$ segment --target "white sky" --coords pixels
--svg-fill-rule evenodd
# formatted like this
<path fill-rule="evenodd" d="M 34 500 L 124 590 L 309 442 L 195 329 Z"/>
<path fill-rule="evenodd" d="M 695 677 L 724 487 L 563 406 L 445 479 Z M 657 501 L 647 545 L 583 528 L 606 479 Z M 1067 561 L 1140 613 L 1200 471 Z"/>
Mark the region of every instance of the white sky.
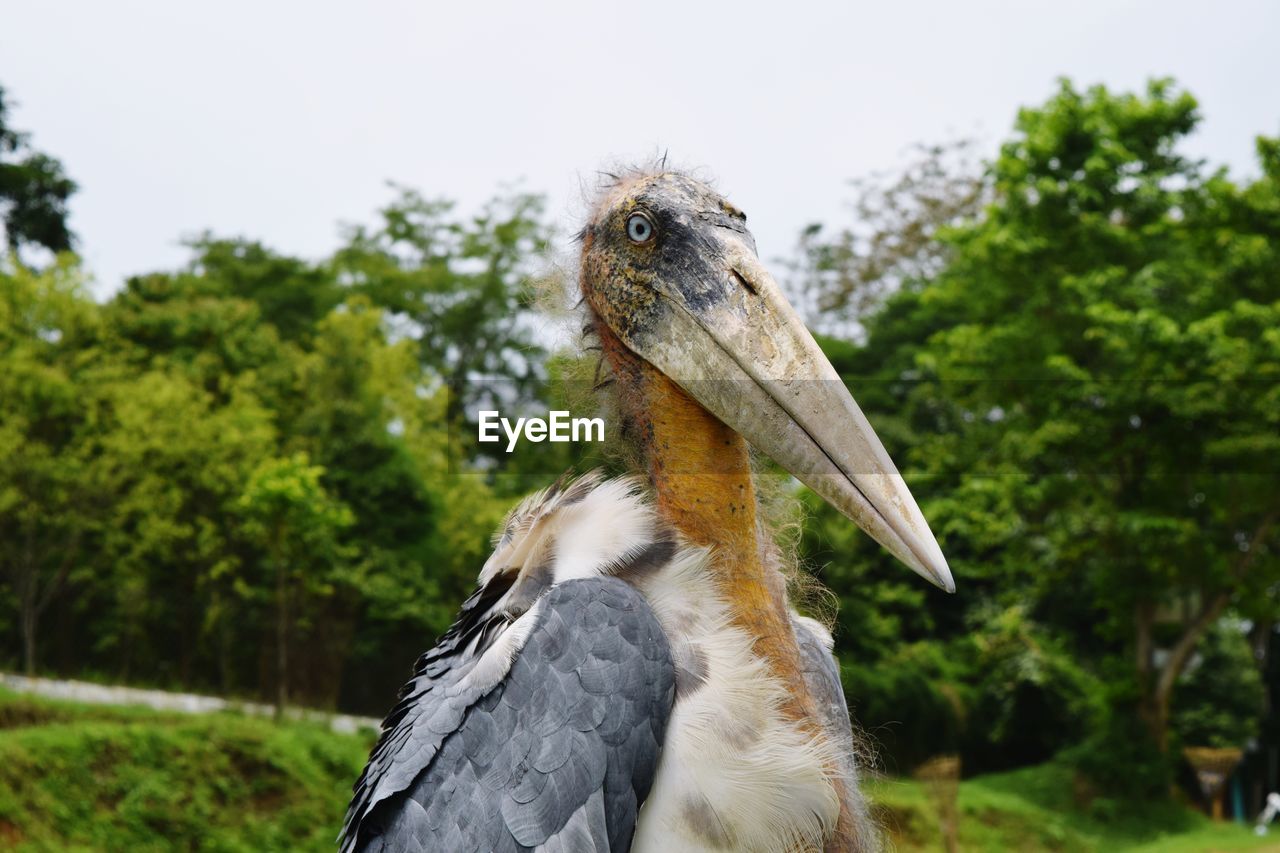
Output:
<path fill-rule="evenodd" d="M 641 158 L 666 148 L 678 164 L 703 167 L 748 215 L 763 258 L 787 255 L 804 223 L 842 221 L 848 178 L 895 165 L 910 144 L 976 134 L 992 146 L 1007 133 L 1018 106 L 1042 102 L 1059 76 L 1133 89 L 1151 75 L 1172 75 L 1199 97 L 1206 120 L 1190 150 L 1240 171 L 1253 171 L 1252 136 L 1280 133 L 1280 4 L 1277 0 L 1020 2 L 722 3 L 634 0 L 624 3 L 241 2 L 0 1 L 0 81 L 16 104 L 13 126 L 33 131 L 36 146 L 61 158 L 81 187 L 71 220 L 103 295 L 131 273 L 177 266 L 187 257 L 178 240 L 201 230 L 259 238 L 282 251 L 318 258 L 336 246 L 339 222 L 365 219 L 389 197 L 388 178 L 474 206 L 511 181 L 551 195 L 551 211 L 566 231 L 575 225 L 580 180 L 612 161 Z"/>

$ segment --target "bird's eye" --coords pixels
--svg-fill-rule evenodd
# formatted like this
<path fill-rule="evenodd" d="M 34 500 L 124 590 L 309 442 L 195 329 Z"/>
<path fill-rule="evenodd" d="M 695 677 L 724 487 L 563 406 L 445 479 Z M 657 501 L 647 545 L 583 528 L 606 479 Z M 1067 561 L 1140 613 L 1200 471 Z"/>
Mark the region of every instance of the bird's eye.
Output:
<path fill-rule="evenodd" d="M 643 213 L 633 213 L 627 220 L 626 228 L 628 237 L 633 243 L 642 244 L 651 241 L 654 235 L 654 226 L 650 219 Z"/>

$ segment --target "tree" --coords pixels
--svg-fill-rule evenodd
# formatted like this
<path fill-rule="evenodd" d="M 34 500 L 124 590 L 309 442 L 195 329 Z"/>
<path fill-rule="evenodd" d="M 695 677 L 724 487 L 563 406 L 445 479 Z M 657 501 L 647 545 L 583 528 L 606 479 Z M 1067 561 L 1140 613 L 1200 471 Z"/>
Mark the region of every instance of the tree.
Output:
<path fill-rule="evenodd" d="M 989 168 L 993 199 L 981 215 L 940 231 L 948 252 L 941 269 L 905 281 L 868 322 L 866 346 L 837 348 L 840 367 L 913 485 L 941 538 L 969 604 L 928 599 L 921 614 L 943 638 L 961 636 L 974 603 L 1005 609 L 1030 597 L 1026 618 L 1065 638 L 1067 653 L 1126 688 L 1109 692 L 1118 719 L 1136 717 L 1156 748 L 1167 749 L 1172 692 L 1203 637 L 1229 608 L 1274 618 L 1278 581 L 1275 469 L 1280 422 L 1280 249 L 1277 143 L 1260 140 L 1261 177 L 1241 185 L 1181 155 L 1179 143 L 1199 121 L 1196 101 L 1166 81 L 1156 81 L 1141 95 L 1115 94 L 1100 86 L 1081 92 L 1066 81 L 1044 106 L 1020 111 L 1014 135 Z"/>
<path fill-rule="evenodd" d="M 351 525 L 353 517 L 349 509 L 328 494 L 321 483 L 323 469 L 310 464 L 306 454 L 296 454 L 290 457 L 265 460 L 253 474 L 238 504 L 246 517 L 246 531 L 261 550 L 268 576 L 272 579 L 275 632 L 276 672 L 276 713 L 281 716 L 289 700 L 289 639 L 297 616 L 296 607 L 299 596 L 332 596 L 350 556 L 340 545 L 339 531 Z"/>
<path fill-rule="evenodd" d="M 108 333 L 106 342 L 112 356 L 139 373 L 152 368 L 176 369 L 223 404 L 239 390 L 252 394 L 273 409 L 285 405 L 293 384 L 293 359 L 299 350 L 295 342 L 283 341 L 276 327 L 264 318 L 261 307 L 254 300 L 228 292 L 222 280 L 210 281 L 197 271 L 186 270 L 176 273 L 154 273 L 132 277 L 103 308 Z"/>
<path fill-rule="evenodd" d="M 82 277 L 75 262 L 65 257 L 43 272 L 33 272 L 12 256 L 0 260 L 0 398 L 0 569 L 13 587 L 19 611 L 23 669 L 30 675 L 37 669 L 39 621 L 63 589 L 82 555 L 100 511 L 94 492 L 95 464 L 88 436 L 90 425 L 81 348 L 92 345 L 97 322 L 96 307 L 84 294 Z"/>
<path fill-rule="evenodd" d="M 413 340 L 386 341 L 384 312 L 371 305 L 366 297 L 356 296 L 316 325 L 313 348 L 299 358 L 296 369 L 297 397 L 284 422 L 287 450 L 305 453 L 324 470 L 323 486 L 351 510 L 355 522 L 343 532 L 342 541 L 360 558 L 352 567 L 356 579 L 348 594 L 322 602 L 325 628 L 306 644 L 308 670 L 324 674 L 329 690 L 312 690 L 311 697 L 329 703 L 343 697 L 377 706 L 387 686 L 403 676 L 403 661 L 387 653 L 388 646 L 413 645 L 412 639 L 445 630 L 458 599 L 446 594 L 473 581 L 474 567 L 462 567 L 445 544 L 458 534 L 483 541 L 474 517 L 452 516 L 446 502 L 451 492 L 447 467 L 428 473 L 417 456 L 416 425 L 404 408 L 425 403 L 425 381 Z M 443 406 L 437 406 L 427 427 L 438 436 L 446 435 Z M 443 403 L 443 390 L 433 395 Z"/>
<path fill-rule="evenodd" d="M 252 609 L 232 580 L 245 577 L 251 559 L 236 507 L 254 470 L 275 451 L 278 436 L 270 412 L 252 394 L 240 389 L 224 401 L 202 387 L 175 365 L 162 363 L 140 371 L 105 357 L 96 366 L 94 378 L 99 400 L 93 444 L 101 473 L 98 498 L 103 508 L 103 531 L 97 539 L 96 557 L 77 574 L 77 603 L 93 639 L 91 648 L 116 677 L 125 681 L 143 677 L 154 682 L 188 685 L 204 670 L 218 675 L 205 684 L 230 692 L 239 684 L 230 641 L 247 642 L 254 626 Z"/>
<path fill-rule="evenodd" d="M 809 225 L 801 234 L 795 263 L 791 265 L 792 284 L 810 300 L 811 320 L 832 333 L 874 312 L 904 283 L 933 276 L 944 266 L 951 253 L 950 245 L 937 238 L 944 229 L 977 218 L 990 197 L 990 185 L 980 163 L 973 158 L 974 140 L 958 139 L 947 143 L 915 146 L 912 160 L 899 172 L 874 175 L 851 182 L 855 197 L 850 205 L 855 224 L 830 234 L 820 222 Z"/>
<path fill-rule="evenodd" d="M 136 276 L 102 306 L 83 296 L 80 271 L 71 255 L 56 257 L 39 272 L 17 258 L 17 249 L 66 250 L 65 202 L 74 189 L 55 161 L 31 150 L 27 135 L 12 131 L 0 96 L 0 212 L 11 251 L 0 263 L 0 619 L 15 641 L 3 655 L 49 672 L 105 674 L 120 680 L 237 694 L 253 690 L 288 701 L 374 712 L 402 682 L 405 665 L 444 628 L 471 584 L 505 504 L 494 498 L 484 471 L 448 440 L 470 401 L 495 393 L 526 403 L 539 394 L 542 353 L 531 317 L 531 275 L 548 238 L 537 196 L 505 195 L 471 218 L 455 217 L 447 205 L 404 190 L 372 229 L 350 229 L 347 245 L 333 258 L 318 263 L 282 254 L 252 240 L 200 236 L 182 268 Z"/>
<path fill-rule="evenodd" d="M 273 326 L 283 340 L 305 343 L 315 331 L 318 323 L 344 300 L 344 289 L 323 266 L 277 253 L 259 242 L 241 239 L 220 239 L 207 234 L 187 243 L 195 253 L 187 272 L 202 292 L 251 302 L 256 305 L 264 322 Z"/>
<path fill-rule="evenodd" d="M 77 189 L 76 183 L 66 176 L 62 165 L 57 159 L 31 148 L 28 134 L 14 130 L 8 124 L 9 105 L 4 89 L 0 86 L 0 219 L 9 251 L 16 255 L 22 246 L 35 245 L 56 253 L 71 249 L 74 239 L 67 225 L 67 202 Z"/>
<path fill-rule="evenodd" d="M 339 279 L 393 314 L 397 330 L 418 340 L 420 363 L 429 373 L 442 378 L 450 393 L 447 416 L 450 423 L 459 425 L 475 402 L 507 398 L 528 399 L 539 377 L 538 368 L 544 351 L 534 335 L 530 310 L 534 301 L 533 277 L 539 257 L 547 250 L 551 231 L 542 221 L 544 200 L 537 195 L 517 194 L 495 198 L 469 220 L 454 219 L 452 202 L 427 199 L 414 190 L 398 187 L 399 197 L 380 212 L 381 221 L 376 229 L 358 225 L 348 229 L 346 245 L 334 256 L 333 265 Z"/>
<path fill-rule="evenodd" d="M 1257 736 L 1259 728 L 1258 712 L 1263 703 L 1264 688 L 1261 675 L 1239 624 L 1225 620 L 1206 635 L 1193 662 L 1187 666 L 1185 676 L 1176 688 L 1175 725 L 1185 744 L 1198 746 L 1238 747 Z"/>

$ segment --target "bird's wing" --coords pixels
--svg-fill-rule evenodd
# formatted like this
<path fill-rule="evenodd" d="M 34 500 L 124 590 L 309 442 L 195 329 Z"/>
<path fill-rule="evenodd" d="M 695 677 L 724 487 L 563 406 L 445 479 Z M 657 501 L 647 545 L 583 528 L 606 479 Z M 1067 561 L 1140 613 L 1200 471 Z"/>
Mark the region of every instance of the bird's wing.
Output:
<path fill-rule="evenodd" d="M 596 576 L 555 582 L 553 544 L 518 541 L 546 527 L 562 540 L 572 531 L 552 523 L 558 510 L 546 503 L 573 497 L 570 489 L 540 497 L 534 520 L 513 518 L 497 545 L 535 565 L 529 572 L 486 571 L 482 587 L 465 603 L 454 627 L 420 661 L 355 787 L 341 838 L 342 850 L 471 851 L 624 851 L 629 848 L 637 813 L 651 785 L 674 695 L 674 670 L 667 641 L 648 604 L 634 588 L 617 578 Z"/>
<path fill-rule="evenodd" d="M 814 619 L 793 616 L 793 627 L 799 648 L 804 677 L 811 696 L 815 699 L 819 719 L 834 749 L 837 762 L 836 772 L 844 781 L 843 791 L 848 811 L 858 827 L 857 834 L 864 839 L 875 838 L 874 823 L 870 820 L 867 803 L 861 794 L 858 760 L 860 751 L 854 737 L 851 719 L 841 680 L 838 662 L 832 652 L 833 643 L 830 632 Z M 868 849 L 880 849 L 873 844 Z"/>
<path fill-rule="evenodd" d="M 830 735 L 834 736 L 840 753 L 852 756 L 854 752 L 851 721 L 842 685 L 838 663 L 833 655 L 830 633 L 819 623 L 809 618 L 795 617 L 793 624 L 806 683 L 817 703 L 819 717 Z"/>

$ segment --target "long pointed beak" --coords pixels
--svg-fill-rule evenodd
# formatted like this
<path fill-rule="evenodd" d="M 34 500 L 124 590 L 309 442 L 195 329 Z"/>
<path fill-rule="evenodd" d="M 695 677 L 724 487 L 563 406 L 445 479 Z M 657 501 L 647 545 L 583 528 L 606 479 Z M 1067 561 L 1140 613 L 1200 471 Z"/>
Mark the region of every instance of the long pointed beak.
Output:
<path fill-rule="evenodd" d="M 668 303 L 664 333 L 640 342 L 639 354 L 680 385 L 702 405 L 838 509 L 913 570 L 947 592 L 954 592 L 954 581 L 942 551 L 902 477 L 851 394 L 766 269 L 744 243 L 732 236 L 723 243 L 724 281 L 702 283 L 695 303 L 680 290 L 665 284 L 660 291 Z"/>

